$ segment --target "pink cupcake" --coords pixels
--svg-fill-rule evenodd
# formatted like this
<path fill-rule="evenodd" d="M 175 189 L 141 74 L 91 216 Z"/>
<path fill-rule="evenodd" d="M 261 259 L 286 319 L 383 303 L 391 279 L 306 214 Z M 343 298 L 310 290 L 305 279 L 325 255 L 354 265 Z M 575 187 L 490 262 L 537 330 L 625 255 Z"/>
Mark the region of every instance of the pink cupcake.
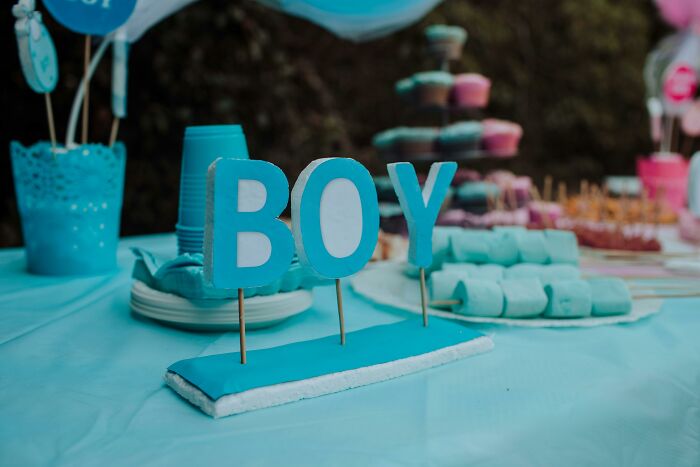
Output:
<path fill-rule="evenodd" d="M 482 138 L 484 147 L 486 151 L 497 157 L 511 157 L 517 155 L 519 141 L 522 136 L 522 127 L 518 124 L 502 120 L 492 119 L 487 119 L 483 121 L 483 134 Z"/>
<path fill-rule="evenodd" d="M 483 108 L 487 106 L 489 99 L 491 85 L 491 81 L 482 75 L 474 73 L 456 75 L 453 86 L 451 90 L 451 101 L 453 105 L 459 108 Z"/>

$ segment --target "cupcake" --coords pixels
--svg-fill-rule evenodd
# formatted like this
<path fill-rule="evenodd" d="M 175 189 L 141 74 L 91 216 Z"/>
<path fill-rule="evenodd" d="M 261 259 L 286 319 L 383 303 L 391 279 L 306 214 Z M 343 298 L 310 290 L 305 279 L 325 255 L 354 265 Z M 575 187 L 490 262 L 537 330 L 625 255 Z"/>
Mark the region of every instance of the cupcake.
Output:
<path fill-rule="evenodd" d="M 379 153 L 380 156 L 389 159 L 396 159 L 396 149 L 395 145 L 397 130 L 395 129 L 389 129 L 376 134 L 373 138 L 372 143 L 375 148 Z"/>
<path fill-rule="evenodd" d="M 467 38 L 467 33 L 465 29 L 457 26 L 437 25 L 426 27 L 425 32 L 428 43 L 428 50 L 437 58 L 441 60 L 453 60 L 458 59 L 461 55 L 463 46 Z"/>
<path fill-rule="evenodd" d="M 453 105 L 458 108 L 483 108 L 487 106 L 489 99 L 491 85 L 491 81 L 487 78 L 479 74 L 473 73 L 455 75 L 450 99 Z"/>
<path fill-rule="evenodd" d="M 552 202 L 538 201 L 534 201 L 528 204 L 529 217 L 530 223 L 539 227 L 554 227 L 561 216 L 562 218 L 563 209 L 561 205 Z"/>
<path fill-rule="evenodd" d="M 450 73 L 438 71 L 416 73 L 413 77 L 414 88 L 413 92 L 418 104 L 427 107 L 438 107 L 442 108 L 448 106 L 449 95 L 453 82 L 453 78 Z"/>
<path fill-rule="evenodd" d="M 522 136 L 522 128 L 518 124 L 506 121 L 494 119 L 488 119 L 483 121 L 483 148 L 495 157 L 511 157 L 517 155 L 519 141 Z"/>
<path fill-rule="evenodd" d="M 454 198 L 454 203 L 466 211 L 478 214 L 482 214 L 488 211 L 489 202 L 489 198 L 496 199 L 500 197 L 501 191 L 499 187 L 495 184 L 487 182 L 468 182 L 461 185 L 456 191 Z"/>
<path fill-rule="evenodd" d="M 459 186 L 466 182 L 472 182 L 481 180 L 481 176 L 479 172 L 474 170 L 463 168 L 461 168 L 456 171 L 451 184 L 453 186 Z"/>
<path fill-rule="evenodd" d="M 482 134 L 482 127 L 481 123 L 474 121 L 467 121 L 453 124 L 442 129 L 438 138 L 438 143 L 441 153 L 449 157 L 479 150 Z"/>
<path fill-rule="evenodd" d="M 412 78 L 405 78 L 395 83 L 395 90 L 399 97 L 403 100 L 410 102 L 414 102 L 414 82 Z"/>
<path fill-rule="evenodd" d="M 436 142 L 438 135 L 438 131 L 436 128 L 424 127 L 415 127 L 411 128 L 403 127 L 397 130 L 395 144 L 401 157 L 417 159 L 431 157 L 434 152 Z"/>
<path fill-rule="evenodd" d="M 378 202 L 386 202 L 397 203 L 398 199 L 394 189 L 393 184 L 388 176 L 376 176 L 372 178 L 377 192 Z"/>

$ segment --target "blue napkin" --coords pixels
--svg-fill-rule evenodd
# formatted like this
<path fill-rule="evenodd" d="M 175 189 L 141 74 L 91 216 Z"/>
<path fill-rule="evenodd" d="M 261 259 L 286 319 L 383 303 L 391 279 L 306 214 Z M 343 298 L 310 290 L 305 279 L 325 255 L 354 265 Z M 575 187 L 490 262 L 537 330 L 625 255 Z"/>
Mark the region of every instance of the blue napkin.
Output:
<path fill-rule="evenodd" d="M 171 259 L 162 258 L 142 248 L 132 247 L 132 251 L 136 257 L 132 277 L 143 282 L 153 289 L 163 292 L 170 293 L 192 299 L 230 299 L 237 298 L 238 289 L 219 289 L 214 287 L 203 278 L 203 254 L 184 254 Z M 244 289 L 245 298 L 261 295 L 271 295 L 281 292 L 289 292 L 299 289 L 310 289 L 316 286 L 330 284 L 332 280 L 319 277 L 311 270 L 301 265 L 295 257 L 288 271 L 278 280 L 265 286 Z"/>

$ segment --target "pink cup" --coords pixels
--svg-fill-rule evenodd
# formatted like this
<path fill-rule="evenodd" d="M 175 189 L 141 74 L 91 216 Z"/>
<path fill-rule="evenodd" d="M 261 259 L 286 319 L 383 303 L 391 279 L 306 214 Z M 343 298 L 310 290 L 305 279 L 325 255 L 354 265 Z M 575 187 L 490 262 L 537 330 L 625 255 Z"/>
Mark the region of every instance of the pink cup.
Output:
<path fill-rule="evenodd" d="M 673 210 L 677 212 L 685 207 L 687 201 L 688 169 L 688 163 L 680 154 L 670 153 L 661 154 L 657 153 L 648 158 L 642 157 L 637 157 L 637 173 L 650 198 L 655 199 L 659 190 L 663 189 L 663 199 Z"/>

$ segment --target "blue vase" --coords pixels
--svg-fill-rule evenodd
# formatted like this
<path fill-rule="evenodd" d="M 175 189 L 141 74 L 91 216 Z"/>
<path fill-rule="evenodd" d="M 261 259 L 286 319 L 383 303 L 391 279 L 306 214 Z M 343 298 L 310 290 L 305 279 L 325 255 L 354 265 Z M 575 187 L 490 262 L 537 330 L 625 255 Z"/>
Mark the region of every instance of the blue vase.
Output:
<path fill-rule="evenodd" d="M 27 148 L 17 142 L 11 142 L 11 157 L 16 194 L 25 245 L 28 270 L 32 273 L 47 275 L 92 275 L 106 273 L 116 269 L 116 254 L 118 243 L 126 157 L 125 147 L 119 142 L 110 148 L 99 144 L 88 144 L 69 149 L 58 148 L 54 154 L 49 143 L 43 141 Z"/>

